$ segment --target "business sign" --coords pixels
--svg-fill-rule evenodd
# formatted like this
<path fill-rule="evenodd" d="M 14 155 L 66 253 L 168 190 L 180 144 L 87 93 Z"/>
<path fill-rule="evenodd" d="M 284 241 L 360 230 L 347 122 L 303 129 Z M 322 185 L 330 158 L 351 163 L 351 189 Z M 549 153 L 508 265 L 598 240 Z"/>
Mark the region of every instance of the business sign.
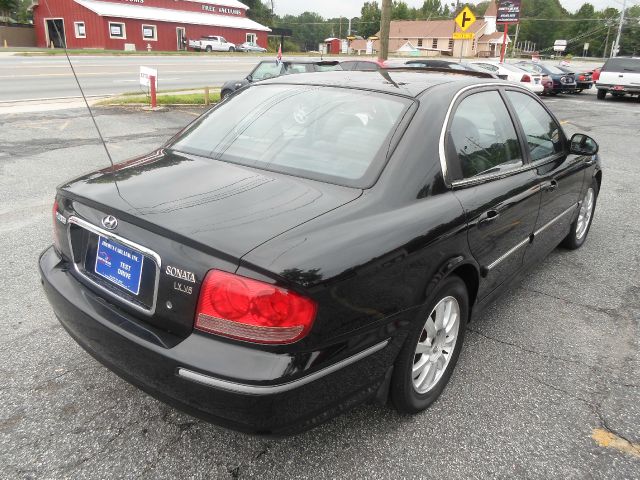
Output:
<path fill-rule="evenodd" d="M 567 46 L 567 40 L 556 40 L 554 43 L 553 50 L 556 52 L 560 53 L 565 51 Z"/>
<path fill-rule="evenodd" d="M 476 18 L 472 11 L 466 6 L 455 19 L 455 21 L 463 32 L 467 30 L 476 20 Z"/>
<path fill-rule="evenodd" d="M 341 40 L 341 53 L 343 54 L 347 54 L 349 50 L 349 45 L 348 40 Z"/>
<path fill-rule="evenodd" d="M 154 76 L 155 80 L 155 86 L 157 91 L 158 83 L 158 77 L 157 70 L 148 67 L 140 66 L 139 81 L 141 86 L 150 87 L 151 83 L 150 82 L 150 77 Z"/>
<path fill-rule="evenodd" d="M 373 42 L 372 40 L 368 40 L 366 44 L 366 54 L 368 55 L 372 55 L 373 53 Z"/>
<path fill-rule="evenodd" d="M 500 23 L 517 23 L 519 22 L 521 6 L 521 0 L 501 0 L 498 5 L 497 16 L 496 22 Z"/>
<path fill-rule="evenodd" d="M 454 32 L 452 38 L 455 40 L 470 40 L 474 38 L 474 33 L 470 32 Z"/>

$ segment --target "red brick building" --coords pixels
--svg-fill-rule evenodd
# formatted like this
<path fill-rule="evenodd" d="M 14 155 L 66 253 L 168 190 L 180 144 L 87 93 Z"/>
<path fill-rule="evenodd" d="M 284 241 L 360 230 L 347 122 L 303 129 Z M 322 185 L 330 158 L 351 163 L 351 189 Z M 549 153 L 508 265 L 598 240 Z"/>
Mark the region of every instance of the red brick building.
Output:
<path fill-rule="evenodd" d="M 51 45 L 78 49 L 89 48 L 147 50 L 149 45 L 153 51 L 167 51 L 186 50 L 189 39 L 198 39 L 203 36 L 216 35 L 225 37 L 227 41 L 236 44 L 253 41 L 266 48 L 269 28 L 247 18 L 247 6 L 236 0 L 34 0 L 33 15 L 38 47 L 46 47 Z"/>

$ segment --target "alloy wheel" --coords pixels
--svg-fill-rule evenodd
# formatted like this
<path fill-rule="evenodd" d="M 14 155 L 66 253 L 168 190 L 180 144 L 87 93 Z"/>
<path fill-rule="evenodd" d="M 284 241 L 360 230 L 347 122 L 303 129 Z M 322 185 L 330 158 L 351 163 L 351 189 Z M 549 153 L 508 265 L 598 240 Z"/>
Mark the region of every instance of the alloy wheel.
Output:
<path fill-rule="evenodd" d="M 591 219 L 593 212 L 595 196 L 594 190 L 591 186 L 585 195 L 585 196 L 581 205 L 576 227 L 576 239 L 581 240 L 587 232 Z"/>
<path fill-rule="evenodd" d="M 438 303 L 427 318 L 415 350 L 412 372 L 413 388 L 420 394 L 424 394 L 430 391 L 438 382 L 446 370 L 455 349 L 460 326 L 460 306 L 456 298 L 452 296 L 447 296 Z"/>

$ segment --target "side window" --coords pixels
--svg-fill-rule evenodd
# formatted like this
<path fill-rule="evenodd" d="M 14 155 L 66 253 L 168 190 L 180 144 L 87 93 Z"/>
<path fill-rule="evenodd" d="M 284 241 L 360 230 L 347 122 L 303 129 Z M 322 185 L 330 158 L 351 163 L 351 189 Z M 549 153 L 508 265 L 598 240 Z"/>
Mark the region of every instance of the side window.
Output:
<path fill-rule="evenodd" d="M 523 93 L 508 90 L 507 95 L 513 106 L 519 119 L 525 133 L 530 152 L 531 161 L 540 160 L 559 153 L 563 152 L 563 138 L 560 127 L 541 105 L 534 99 Z"/>
<path fill-rule="evenodd" d="M 257 81 L 280 76 L 282 71 L 282 64 L 278 65 L 275 61 L 273 62 L 266 62 L 259 65 L 254 71 L 252 75 L 253 80 Z"/>
<path fill-rule="evenodd" d="M 453 165 L 451 169 L 456 180 L 470 178 L 485 174 L 499 173 L 523 166 L 521 150 L 515 129 L 506 107 L 498 91 L 487 91 L 470 95 L 462 100 L 454 113 L 450 128 L 451 139 L 453 144 L 449 151 L 455 151 L 459 165 Z M 455 162 L 455 159 L 450 159 L 449 163 Z"/>

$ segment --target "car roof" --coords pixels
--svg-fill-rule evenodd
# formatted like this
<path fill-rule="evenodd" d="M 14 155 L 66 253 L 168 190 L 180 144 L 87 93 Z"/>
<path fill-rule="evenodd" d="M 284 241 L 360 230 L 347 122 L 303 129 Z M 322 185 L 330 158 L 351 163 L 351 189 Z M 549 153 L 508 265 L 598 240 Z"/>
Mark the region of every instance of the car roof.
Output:
<path fill-rule="evenodd" d="M 410 68 L 408 69 L 384 69 L 377 71 L 338 71 L 296 74 L 283 76 L 259 82 L 262 84 L 318 85 L 376 91 L 412 97 L 417 97 L 429 88 L 439 85 L 456 83 L 463 87 L 469 85 L 498 82 L 508 84 L 490 76 L 484 77 L 477 76 L 470 72 L 451 70 L 418 70 Z"/>
<path fill-rule="evenodd" d="M 337 61 L 320 60 L 316 59 L 299 59 L 301 60 L 295 59 L 297 60 L 282 60 L 281 63 L 286 65 L 299 64 L 313 64 L 321 66 L 333 66 L 341 64 Z M 259 64 L 266 63 L 276 63 L 275 59 L 270 60 L 262 60 Z"/>

